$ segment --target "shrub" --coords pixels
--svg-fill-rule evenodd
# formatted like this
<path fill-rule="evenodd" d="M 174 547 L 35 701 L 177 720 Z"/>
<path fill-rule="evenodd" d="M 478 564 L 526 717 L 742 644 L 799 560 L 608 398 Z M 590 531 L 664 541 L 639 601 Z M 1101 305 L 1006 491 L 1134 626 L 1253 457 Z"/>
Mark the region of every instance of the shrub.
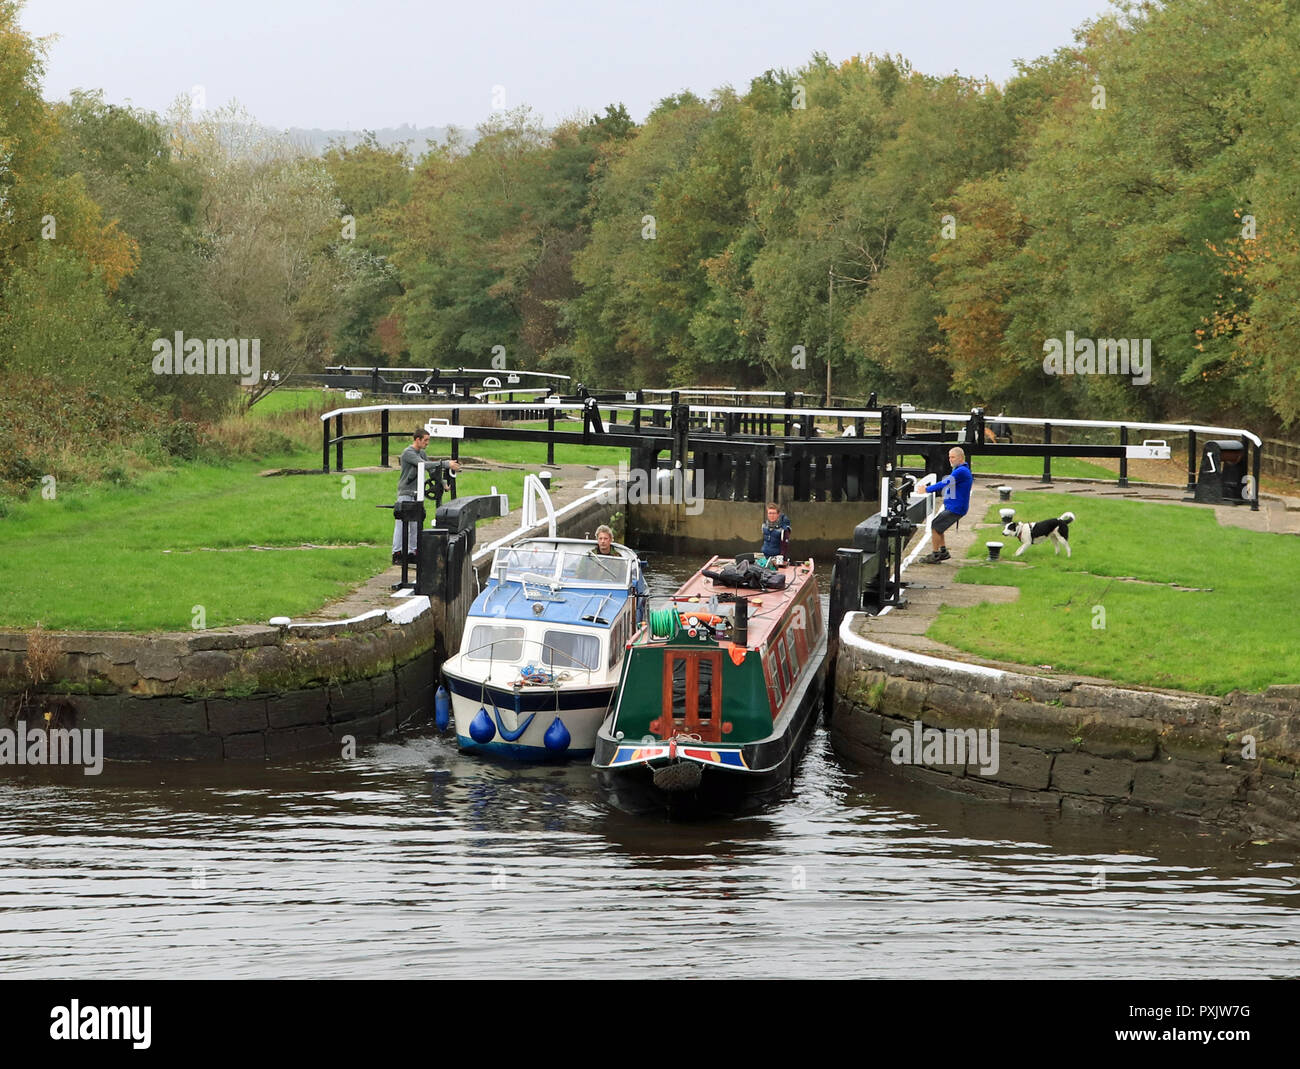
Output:
<path fill-rule="evenodd" d="M 204 460 L 220 463 L 238 457 L 258 458 L 296 451 L 297 444 L 290 436 L 278 430 L 241 417 L 228 419 L 205 428 L 202 438 L 202 452 Z"/>
<path fill-rule="evenodd" d="M 30 489 L 38 484 L 46 469 L 25 455 L 20 453 L 0 458 L 0 482 L 5 482 L 22 489 Z"/>
<path fill-rule="evenodd" d="M 166 425 L 159 436 L 159 440 L 166 453 L 170 456 L 185 460 L 194 460 L 199 454 L 199 429 L 197 424 L 183 420 L 177 420 Z"/>

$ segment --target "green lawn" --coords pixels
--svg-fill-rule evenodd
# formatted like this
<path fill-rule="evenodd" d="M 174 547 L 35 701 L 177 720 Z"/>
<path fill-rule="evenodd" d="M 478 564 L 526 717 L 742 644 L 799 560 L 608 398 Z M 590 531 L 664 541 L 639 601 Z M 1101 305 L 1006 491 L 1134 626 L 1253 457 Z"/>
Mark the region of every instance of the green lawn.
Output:
<path fill-rule="evenodd" d="M 278 389 L 266 395 L 256 403 L 249 412 L 251 416 L 261 419 L 269 419 L 281 413 L 309 410 L 326 411 L 327 405 L 331 408 L 347 404 L 362 404 L 366 402 L 346 402 L 341 393 L 327 393 L 320 389 Z M 338 405 L 334 404 L 337 397 Z"/>
<path fill-rule="evenodd" d="M 995 457 L 976 455 L 972 471 L 978 476 L 997 474 L 1010 475 L 1041 476 L 1043 468 L 1042 457 L 1017 457 L 1009 456 Z M 1117 480 L 1116 473 L 1092 462 L 1065 457 L 1058 457 L 1052 459 L 1052 474 L 1054 478 L 1097 478 Z"/>
<path fill-rule="evenodd" d="M 326 394 L 319 390 L 284 390 L 276 390 L 253 407 L 251 416 L 264 422 L 274 422 L 279 416 L 306 411 L 322 412 L 341 407 L 381 404 L 386 400 L 369 396 L 361 401 L 348 401 L 338 392 Z M 487 440 L 462 440 L 460 450 L 463 454 L 493 461 L 540 466 L 546 462 L 546 444 L 540 444 Z M 627 448 L 560 444 L 555 447 L 555 464 L 583 464 L 614 468 L 630 456 Z M 407 443 L 409 431 L 437 413 L 416 412 L 408 419 L 395 411 L 390 417 L 390 427 L 401 434 L 390 439 L 390 453 L 394 462 Z M 349 467 L 369 466 L 378 463 L 379 444 L 377 440 L 345 443 L 344 462 Z M 354 417 L 345 419 L 344 433 L 378 432 L 380 424 L 377 416 Z M 505 429 L 547 430 L 547 421 L 505 423 Z M 450 439 L 433 439 L 429 455 L 449 456 Z M 581 421 L 557 420 L 557 430 L 581 431 Z M 320 466 L 320 454 L 317 450 L 303 465 L 311 467 Z M 293 430 L 301 432 L 302 426 L 294 426 Z"/>
<path fill-rule="evenodd" d="M 491 460 L 541 466 L 546 460 L 546 445 L 541 443 L 524 443 L 488 440 L 465 441 L 461 443 L 461 453 Z M 630 454 L 629 449 L 620 447 L 556 444 L 554 452 L 556 464 L 583 464 L 616 469 L 620 462 L 627 463 Z M 519 429 L 546 430 L 548 425 L 544 422 L 514 423 L 507 426 Z M 581 431 L 581 422 L 557 422 L 557 430 Z M 431 448 L 439 443 L 431 442 Z"/>
<path fill-rule="evenodd" d="M 977 477 L 997 475 L 1041 476 L 1043 468 L 1042 457 L 1024 457 L 976 455 L 973 459 L 972 472 Z M 1117 474 L 1095 463 L 1071 458 L 1053 458 L 1052 471 L 1053 478 L 1098 478 L 1116 480 Z M 904 457 L 904 462 L 910 466 L 923 466 L 924 459 L 918 455 Z"/>
<path fill-rule="evenodd" d="M 1300 682 L 1300 618 L 1291 607 L 1300 579 L 1296 538 L 1219 526 L 1211 509 L 1034 494 L 1032 515 L 1040 519 L 1072 510 L 1078 519 L 1071 529 L 1072 558 L 1054 556 L 1049 542 L 1032 546 L 1016 563 L 1006 560 L 1017 546 L 1008 542 L 1002 561 L 961 568 L 958 581 L 1020 587 L 1019 602 L 959 609 L 946 606 L 928 632 L 932 638 L 974 654 L 1134 683 L 1222 695 L 1236 688 L 1257 691 L 1271 684 Z M 981 530 L 969 557 L 985 558 L 987 540 L 1005 540 L 991 527 Z M 991 506 L 984 520 L 997 521 L 997 506 Z M 1141 579 L 1143 583 L 1119 581 L 1121 576 Z"/>
<path fill-rule="evenodd" d="M 0 626 L 26 628 L 38 621 L 50 629 L 187 630 L 201 605 L 209 628 L 265 620 L 274 615 L 300 615 L 314 610 L 389 566 L 392 514 L 373 506 L 394 501 L 398 472 L 260 477 L 258 471 L 275 467 L 311 467 L 312 456 L 300 453 L 218 467 L 194 463 L 180 470 L 147 474 L 129 488 L 62 489 L 54 502 L 35 497 L 14 507 L 0 525 Z M 457 482 L 461 495 L 486 493 L 494 483 L 517 509 L 523 482 L 522 472 L 466 472 Z M 338 548 L 298 549 L 304 543 Z"/>
<path fill-rule="evenodd" d="M 271 468 L 319 469 L 318 422 L 300 415 L 338 404 L 341 398 L 314 390 L 276 390 L 251 410 L 252 422 L 288 433 L 302 448 L 275 456 L 220 465 L 197 463 L 141 474 L 128 486 L 61 484 L 53 501 L 35 494 L 11 507 L 0 525 L 0 627 L 28 628 L 38 621 L 49 629 L 158 631 L 189 629 L 201 610 L 207 628 L 310 613 L 389 566 L 392 515 L 374 506 L 394 501 L 401 439 L 392 441 L 391 471 L 263 477 L 258 473 Z M 461 496 L 488 493 L 494 485 L 518 509 L 526 471 L 497 468 L 465 471 L 457 481 Z M 461 442 L 465 457 L 539 468 L 545 458 L 545 444 Z M 613 467 L 629 456 L 625 448 L 557 446 L 555 462 Z M 377 442 L 348 443 L 344 461 L 353 468 L 377 464 Z M 430 456 L 449 456 L 449 441 L 434 439 Z M 344 428 L 352 434 L 364 430 L 361 419 Z"/>

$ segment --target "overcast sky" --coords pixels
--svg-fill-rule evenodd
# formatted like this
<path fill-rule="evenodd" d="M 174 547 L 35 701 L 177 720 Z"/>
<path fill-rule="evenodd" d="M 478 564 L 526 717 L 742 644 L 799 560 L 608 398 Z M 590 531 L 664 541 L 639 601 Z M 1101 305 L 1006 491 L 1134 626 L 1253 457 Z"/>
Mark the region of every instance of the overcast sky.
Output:
<path fill-rule="evenodd" d="M 177 95 L 202 85 L 208 108 L 236 99 L 263 123 L 276 127 L 379 128 L 403 124 L 475 126 L 503 96 L 506 107 L 528 103 L 550 121 L 622 101 L 639 121 L 660 98 L 687 88 L 703 95 L 726 83 L 742 89 L 767 68 L 796 68 L 820 50 L 836 62 L 862 53 L 900 53 L 926 74 L 961 73 L 1003 81 L 1014 73 L 1014 60 L 1036 58 L 1070 43 L 1079 23 L 1110 10 L 1105 0 L 739 0 L 658 0 L 636 5 L 609 0 L 562 1 L 462 0 L 453 4 L 398 0 L 29 0 L 20 17 L 23 27 L 34 36 L 59 35 L 49 46 L 44 95 L 57 100 L 74 88 L 100 88 L 109 100 L 163 112 Z"/>

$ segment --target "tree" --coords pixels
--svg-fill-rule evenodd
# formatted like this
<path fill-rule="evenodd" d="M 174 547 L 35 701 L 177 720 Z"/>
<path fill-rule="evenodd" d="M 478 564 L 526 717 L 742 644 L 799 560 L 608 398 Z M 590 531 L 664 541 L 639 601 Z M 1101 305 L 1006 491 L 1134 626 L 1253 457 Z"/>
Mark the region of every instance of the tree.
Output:
<path fill-rule="evenodd" d="M 1008 300 L 1017 278 L 1016 270 L 1029 230 L 1017 209 L 1006 176 L 965 182 L 952 198 L 953 237 L 937 236 L 933 261 L 940 267 L 935 285 L 944 309 L 936 321 L 944 336 L 936 351 L 950 371 L 953 388 L 966 403 L 1004 401 L 1012 394 L 1026 368 L 1006 346 L 1006 331 L 1009 320 Z M 1035 359 L 1029 371 L 1040 371 L 1039 362 Z"/>
<path fill-rule="evenodd" d="M 1243 110 L 1241 153 L 1254 167 L 1231 221 L 1224 219 L 1226 235 L 1206 243 L 1219 264 L 1215 307 L 1198 333 L 1197 351 L 1203 355 L 1190 365 L 1187 374 L 1234 389 L 1244 409 L 1257 413 L 1263 402 L 1287 429 L 1300 421 L 1300 227 L 1300 191 L 1294 178 L 1300 159 L 1300 116 L 1291 71 L 1300 48 L 1300 13 L 1284 4 L 1268 2 L 1257 9 L 1266 29 L 1243 45 L 1248 90 L 1241 95 Z M 1225 353 L 1222 342 L 1232 345 Z"/>
<path fill-rule="evenodd" d="M 320 367 L 328 353 L 328 341 L 339 320 L 337 296 L 347 284 L 349 261 L 335 254 L 342 227 L 340 207 L 328 171 L 320 160 L 305 156 L 286 139 L 260 126 L 237 104 L 195 117 L 183 95 L 174 107 L 170 119 L 173 156 L 204 176 L 197 226 L 206 261 L 204 280 L 213 300 L 215 337 L 258 340 L 263 378 L 241 397 L 249 407 L 277 384 L 272 372 L 283 382 L 299 369 Z"/>
<path fill-rule="evenodd" d="M 573 273 L 582 290 L 566 306 L 566 319 L 572 325 L 575 360 L 585 376 L 629 386 L 662 385 L 668 376 L 667 344 L 670 336 L 682 337 L 686 324 L 659 304 L 662 259 L 657 245 L 662 227 L 656 215 L 660 181 L 688 162 L 699 138 L 713 117 L 713 108 L 695 95 L 686 93 L 662 100 L 632 136 L 608 141 L 598 151 L 586 215 L 590 233 L 585 246 L 573 256 Z"/>
<path fill-rule="evenodd" d="M 585 239 L 583 221 L 594 164 L 601 149 L 589 124 L 574 120 L 547 131 L 527 108 L 501 113 L 479 127 L 479 139 L 466 152 L 453 143 L 434 147 L 418 163 L 410 198 L 401 210 L 393 254 L 404 292 L 395 305 L 412 358 L 422 362 L 450 362 L 479 366 L 505 351 L 507 366 L 514 369 L 572 360 L 566 306 L 577 294 L 570 259 Z"/>
<path fill-rule="evenodd" d="M 1178 0 L 1163 6 L 1135 8 L 1085 25 L 1071 76 L 1060 86 L 1050 115 L 1042 122 L 1019 184 L 1024 196 L 1019 206 L 1031 227 L 1024 263 L 1033 272 L 1019 280 L 1007 335 L 1018 352 L 1040 352 L 1046 338 L 1061 338 L 1068 329 L 1081 338 L 1125 337 L 1151 340 L 1155 366 L 1150 386 L 1133 385 L 1114 376 L 1062 377 L 1055 382 L 1059 399 L 1096 414 L 1209 414 L 1222 407 L 1222 391 L 1189 370 L 1228 351 L 1227 341 L 1197 342 L 1221 287 L 1211 243 L 1221 242 L 1238 206 L 1251 163 L 1239 150 L 1246 57 L 1264 30 L 1260 7 L 1221 0 Z"/>
<path fill-rule="evenodd" d="M 110 300 L 101 278 L 70 251 L 47 245 L 40 247 L 34 261 L 14 269 L 0 291 L 0 371 L 38 376 L 61 383 L 68 390 L 91 389 L 110 396 L 127 397 L 143 384 L 149 372 L 148 349 L 119 304 Z"/>
<path fill-rule="evenodd" d="M 374 361 L 384 348 L 380 326 L 390 322 L 394 304 L 403 291 L 398 271 L 390 260 L 397 241 L 397 221 L 411 191 L 413 160 L 405 143 L 391 148 L 382 147 L 371 132 L 366 132 L 359 144 L 349 147 L 341 143 L 329 146 L 322 158 L 336 189 L 346 221 L 336 251 L 347 280 L 339 295 L 340 320 L 329 342 L 335 357 L 345 364 Z"/>
<path fill-rule="evenodd" d="M 0 100 L 5 101 L 0 113 L 0 282 L 16 268 L 42 257 L 44 244 L 53 242 L 83 260 L 88 270 L 97 271 L 104 285 L 113 290 L 134 268 L 137 256 L 136 244 L 119 230 L 115 220 L 104 223 L 100 206 L 90 197 L 78 176 L 59 177 L 56 147 L 58 128 L 56 116 L 40 96 L 40 79 L 43 73 L 43 43 L 30 40 L 17 24 L 19 6 L 12 0 L 0 0 Z"/>

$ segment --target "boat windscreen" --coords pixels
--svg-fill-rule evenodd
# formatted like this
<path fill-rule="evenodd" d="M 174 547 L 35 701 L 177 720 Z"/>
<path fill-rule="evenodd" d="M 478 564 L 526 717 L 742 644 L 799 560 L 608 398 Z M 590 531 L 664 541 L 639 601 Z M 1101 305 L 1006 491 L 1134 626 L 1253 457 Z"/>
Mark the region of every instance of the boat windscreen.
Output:
<path fill-rule="evenodd" d="M 562 585 L 571 583 L 609 585 L 625 588 L 631 583 L 631 569 L 635 562 L 627 557 L 612 555 L 598 555 L 583 545 L 546 545 L 512 547 L 499 550 L 492 573 L 500 581 L 514 580 L 529 583 L 548 581 Z"/>

